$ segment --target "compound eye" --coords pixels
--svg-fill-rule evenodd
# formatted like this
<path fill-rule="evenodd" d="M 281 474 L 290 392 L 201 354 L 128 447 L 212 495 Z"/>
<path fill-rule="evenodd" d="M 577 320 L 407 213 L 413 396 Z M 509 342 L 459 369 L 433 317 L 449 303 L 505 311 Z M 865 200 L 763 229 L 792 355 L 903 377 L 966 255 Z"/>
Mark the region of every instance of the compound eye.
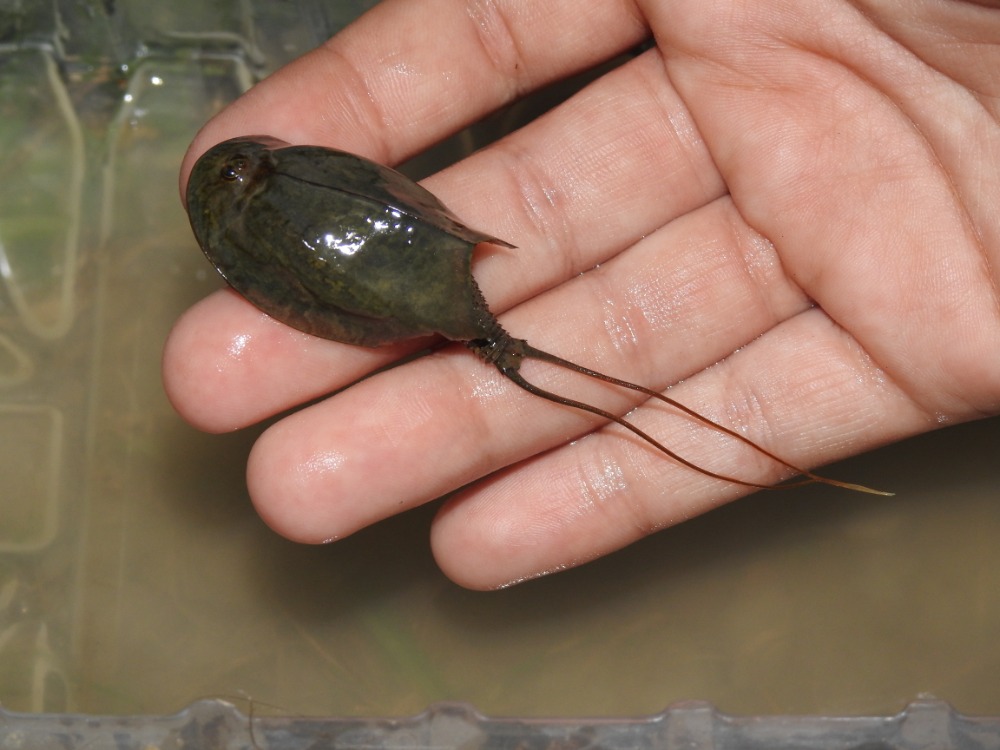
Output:
<path fill-rule="evenodd" d="M 234 157 L 221 168 L 220 173 L 223 180 L 230 181 L 235 181 L 241 179 L 248 166 L 248 160 L 245 156 L 239 155 Z"/>

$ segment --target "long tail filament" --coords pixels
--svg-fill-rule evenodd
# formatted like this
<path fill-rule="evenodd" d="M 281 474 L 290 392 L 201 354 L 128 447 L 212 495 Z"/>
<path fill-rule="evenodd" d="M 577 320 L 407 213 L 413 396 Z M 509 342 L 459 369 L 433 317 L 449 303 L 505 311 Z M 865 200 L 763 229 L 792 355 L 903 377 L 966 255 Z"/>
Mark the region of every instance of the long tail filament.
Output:
<path fill-rule="evenodd" d="M 498 367 L 504 375 L 521 388 L 539 397 L 596 415 L 620 425 L 680 464 L 713 478 L 759 489 L 788 489 L 815 483 L 820 483 L 853 491 L 881 496 L 893 496 L 894 493 L 875 489 L 859 484 L 841 481 L 816 474 L 791 463 L 754 442 L 745 436 L 702 415 L 690 408 L 654 390 L 598 372 L 533 347 L 522 339 L 508 338 L 501 347 L 510 357 L 483 356 Z M 679 455 L 627 420 L 597 407 L 552 393 L 525 380 L 518 370 L 523 357 L 532 358 L 562 367 L 604 382 L 635 391 L 663 402 L 706 425 L 749 446 L 759 453 L 806 478 L 777 485 L 768 485 L 731 477 L 701 467 Z"/>

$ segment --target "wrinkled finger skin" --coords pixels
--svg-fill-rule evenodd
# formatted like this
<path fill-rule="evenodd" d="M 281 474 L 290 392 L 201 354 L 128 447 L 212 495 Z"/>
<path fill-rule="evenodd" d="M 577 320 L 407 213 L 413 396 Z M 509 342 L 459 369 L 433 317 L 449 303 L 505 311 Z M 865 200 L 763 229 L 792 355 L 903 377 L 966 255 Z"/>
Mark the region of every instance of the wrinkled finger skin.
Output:
<path fill-rule="evenodd" d="M 518 245 L 516 252 L 479 247 L 472 271 L 507 331 L 582 364 L 660 389 L 682 380 L 671 395 L 799 464 L 813 466 L 948 423 L 996 414 L 1000 403 L 1000 324 L 996 291 L 1000 241 L 997 103 L 1000 99 L 1000 11 L 986 4 L 920 1 L 909 4 L 824 0 L 817 4 L 593 0 L 577 2 L 412 0 L 384 3 L 325 45 L 255 87 L 199 132 L 181 170 L 182 192 L 194 161 L 212 146 L 232 137 L 263 132 L 294 144 L 329 146 L 393 165 L 507 102 L 651 39 L 656 46 L 599 79 L 552 113 L 424 182 L 463 222 Z M 260 438 L 248 461 L 248 485 L 257 510 L 279 533 L 304 542 L 329 541 L 463 486 L 442 508 L 431 534 L 441 569 L 465 587 L 492 589 L 585 562 L 744 493 L 669 463 L 587 418 L 522 395 L 469 353 L 456 347 L 391 369 L 280 420 Z M 227 290 L 193 307 L 176 325 L 163 356 L 166 390 L 182 415 L 204 430 L 234 430 L 332 391 L 418 347 L 421 342 L 369 349 L 320 340 L 276 323 Z M 636 424 L 699 463 L 724 473 L 775 479 L 756 457 L 649 406 L 631 414 Z M 541 384 L 624 413 L 635 402 L 560 374 L 538 371 Z M 433 17 L 434 35 L 411 33 Z"/>

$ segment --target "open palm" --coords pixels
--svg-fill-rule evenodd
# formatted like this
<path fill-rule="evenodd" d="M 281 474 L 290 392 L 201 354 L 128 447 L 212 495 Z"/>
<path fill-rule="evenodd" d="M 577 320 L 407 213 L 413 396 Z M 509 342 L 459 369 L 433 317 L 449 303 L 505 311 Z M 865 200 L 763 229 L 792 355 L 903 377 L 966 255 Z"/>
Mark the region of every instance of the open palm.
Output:
<path fill-rule="evenodd" d="M 1000 11 L 972 3 L 818 0 L 812 3 L 580 0 L 528 1 L 389 0 L 324 46 L 264 81 L 206 126 L 190 149 L 181 178 L 206 148 L 236 134 L 270 134 L 293 143 L 328 145 L 394 164 L 523 94 L 652 39 L 656 44 L 535 122 L 423 183 L 471 226 L 511 241 L 519 250 L 480 246 L 473 269 L 486 297 L 511 334 L 583 365 L 659 389 L 673 385 L 670 395 L 800 465 L 817 465 L 940 425 L 1000 411 L 1000 318 L 996 271 L 1000 262 Z M 622 430 L 524 393 L 458 345 L 375 375 L 279 421 L 260 438 L 249 459 L 248 484 L 258 512 L 280 533 L 309 543 L 334 539 L 455 490 L 435 520 L 432 542 L 440 566 L 463 586 L 497 587 L 583 562 L 748 492 L 669 462 Z M 167 390 L 179 411 L 195 425 L 214 432 L 239 428 L 341 388 L 420 345 L 368 350 L 309 337 L 271 320 L 225 290 L 192 307 L 172 332 L 163 361 Z M 629 416 L 637 425 L 707 469 L 756 481 L 778 481 L 782 467 L 649 401 Z M 638 403 L 633 397 L 536 364 L 524 373 L 547 388 L 623 413 Z"/>

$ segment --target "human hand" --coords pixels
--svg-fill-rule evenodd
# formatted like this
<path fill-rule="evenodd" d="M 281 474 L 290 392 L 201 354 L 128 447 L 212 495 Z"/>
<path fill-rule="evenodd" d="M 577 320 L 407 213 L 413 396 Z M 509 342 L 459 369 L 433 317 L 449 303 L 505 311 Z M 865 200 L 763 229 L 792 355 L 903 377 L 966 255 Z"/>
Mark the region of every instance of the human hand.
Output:
<path fill-rule="evenodd" d="M 818 465 L 910 434 L 1000 411 L 1000 308 L 996 295 L 1000 247 L 1000 105 L 1000 12 L 970 3 L 923 0 L 908 4 L 823 0 L 814 4 L 580 1 L 459 3 L 442 0 L 389 0 L 325 45 L 263 82 L 204 127 L 183 162 L 182 187 L 195 159 L 212 145 L 237 134 L 269 134 L 290 142 L 332 146 L 393 165 L 531 90 L 629 49 L 652 34 L 657 46 L 613 71 L 543 118 L 423 183 L 471 226 L 511 241 L 520 249 L 479 248 L 473 268 L 485 296 L 511 334 L 583 365 L 659 389 L 683 379 L 669 394 L 799 465 Z M 492 588 L 582 563 L 747 492 L 696 473 L 631 440 L 617 425 L 598 429 L 592 420 L 521 391 L 457 345 L 376 375 L 279 421 L 261 436 L 249 458 L 247 485 L 266 522 L 291 539 L 316 542 L 343 537 L 369 524 L 463 487 L 443 505 L 431 531 L 435 555 L 444 572 L 466 587 Z M 269 319 L 227 289 L 197 304 L 176 325 L 163 356 L 166 388 L 178 411 L 196 426 L 211 431 L 235 430 L 335 390 L 417 348 L 418 344 L 369 350 L 309 337 Z M 755 481 L 778 481 L 784 474 L 739 443 L 709 433 L 651 403 L 629 417 L 640 427 L 706 468 Z M 539 369 L 535 378 L 550 389 L 624 412 L 631 402 L 568 376 Z"/>

